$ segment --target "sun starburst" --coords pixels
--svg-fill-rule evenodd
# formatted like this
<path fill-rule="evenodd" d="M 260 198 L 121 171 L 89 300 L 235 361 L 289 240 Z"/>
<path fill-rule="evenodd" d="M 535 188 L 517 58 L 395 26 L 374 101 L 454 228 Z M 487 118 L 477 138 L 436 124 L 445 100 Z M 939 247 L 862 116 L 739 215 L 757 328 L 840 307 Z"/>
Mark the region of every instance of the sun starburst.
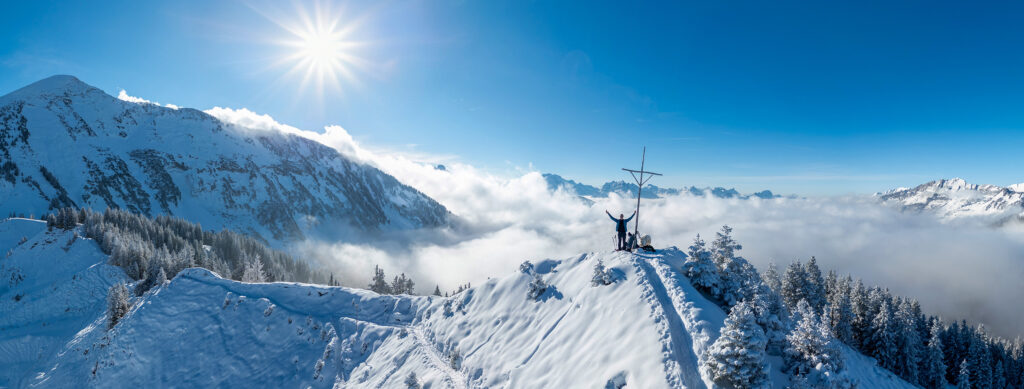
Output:
<path fill-rule="evenodd" d="M 266 15 L 287 33 L 287 37 L 276 41 L 286 51 L 276 64 L 287 69 L 284 80 L 299 81 L 298 92 L 303 94 L 313 91 L 321 100 L 327 90 L 340 91 L 357 83 L 356 73 L 366 66 L 366 61 L 359 56 L 357 50 L 366 45 L 353 38 L 359 24 L 355 18 L 345 18 L 342 12 L 331 7 L 329 3 L 316 2 L 311 9 L 296 3 L 294 15 L 286 19 L 280 19 L 280 15 Z"/>

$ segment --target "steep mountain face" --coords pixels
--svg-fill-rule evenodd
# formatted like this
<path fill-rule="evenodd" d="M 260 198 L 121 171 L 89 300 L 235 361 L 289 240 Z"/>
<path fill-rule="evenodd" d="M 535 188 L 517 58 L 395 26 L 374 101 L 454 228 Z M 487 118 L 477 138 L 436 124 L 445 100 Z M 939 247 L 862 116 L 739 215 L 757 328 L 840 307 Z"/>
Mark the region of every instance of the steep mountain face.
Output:
<path fill-rule="evenodd" d="M 624 181 L 612 181 L 604 184 L 599 188 L 590 185 L 579 183 L 573 180 L 564 178 L 558 175 L 546 173 L 542 175 L 546 181 L 549 190 L 553 191 L 561 189 L 570 191 L 580 196 L 593 198 L 606 197 L 611 193 L 616 193 L 628 197 L 637 197 L 638 185 Z M 748 199 L 753 197 L 768 199 L 782 197 L 767 190 L 745 195 L 732 188 L 728 189 L 720 187 L 699 188 L 694 186 L 686 187 L 681 189 L 671 188 L 664 188 L 648 184 L 640 195 L 644 198 L 652 199 L 678 195 L 684 193 L 688 193 L 695 196 L 713 196 L 719 198 L 731 198 Z"/>
<path fill-rule="evenodd" d="M 897 206 L 906 211 L 931 212 L 946 220 L 952 220 L 966 218 L 981 218 L 999 223 L 1024 217 L 1024 192 L 1021 184 L 1005 188 L 992 185 L 980 185 L 970 184 L 959 178 L 932 181 L 913 188 L 898 188 L 876 195 L 881 201 Z"/>
<path fill-rule="evenodd" d="M 655 254 L 593 253 L 557 260 L 545 260 L 449 297 L 385 296 L 362 290 L 289 283 L 250 284 L 226 280 L 202 268 L 186 269 L 169 282 L 131 300 L 132 309 L 109 331 L 102 299 L 110 285 L 127 279 L 121 269 L 109 266 L 93 241 L 74 238 L 74 231 L 47 230 L 41 222 L 25 220 L 0 220 L 0 251 L 10 253 L 0 260 L 0 279 L 6 280 L 16 273 L 16 281 L 0 285 L 0 360 L 0 378 L 0 387 L 119 387 L 141 385 L 196 387 L 335 387 L 356 388 L 405 387 L 411 373 L 424 388 L 583 388 L 608 387 L 667 388 L 715 388 L 702 363 L 720 333 L 726 314 L 696 291 L 680 270 L 686 255 L 672 247 Z M 908 388 L 912 386 L 875 365 L 875 361 L 843 346 L 840 351 L 849 375 L 865 388 Z M 769 358 L 772 388 L 785 388 L 789 383 L 779 356 Z M 607 266 L 613 284 L 596 286 L 591 283 L 597 261 Z M 548 284 L 536 298 L 527 297 L 537 274 Z"/>
<path fill-rule="evenodd" d="M 272 243 L 300 240 L 310 233 L 330 233 L 338 228 L 364 231 L 434 227 L 446 224 L 450 213 L 437 202 L 375 168 L 356 163 L 320 143 L 290 134 L 248 129 L 225 123 L 198 110 L 165 108 L 158 105 L 121 101 L 70 76 L 53 76 L 0 98 L 0 214 L 40 215 L 58 207 L 122 208 L 148 215 L 167 214 L 181 216 L 210 228 L 229 228 L 261 237 Z"/>

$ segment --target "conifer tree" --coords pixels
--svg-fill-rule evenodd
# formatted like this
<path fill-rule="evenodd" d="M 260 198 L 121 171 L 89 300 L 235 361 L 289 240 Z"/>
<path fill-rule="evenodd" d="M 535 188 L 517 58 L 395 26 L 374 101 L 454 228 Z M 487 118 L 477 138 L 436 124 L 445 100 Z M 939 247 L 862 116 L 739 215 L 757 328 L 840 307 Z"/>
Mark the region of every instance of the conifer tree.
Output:
<path fill-rule="evenodd" d="M 435 290 L 433 293 L 434 296 L 441 296 L 441 292 L 439 288 L 439 285 L 435 285 Z"/>
<path fill-rule="evenodd" d="M 926 388 L 946 388 L 947 384 L 946 375 L 946 367 L 942 341 L 940 337 L 942 333 L 942 328 L 940 323 L 937 321 L 932 324 L 931 334 L 922 364 L 921 379 L 920 384 Z"/>
<path fill-rule="evenodd" d="M 799 301 L 807 299 L 806 291 L 808 290 L 807 285 L 807 276 L 804 267 L 800 261 L 795 261 L 787 266 L 785 273 L 782 280 L 782 297 L 788 308 L 792 310 L 798 305 Z"/>
<path fill-rule="evenodd" d="M 862 280 L 858 279 L 850 291 L 851 299 L 851 304 L 855 316 L 853 326 L 856 343 L 859 347 L 861 351 L 867 352 L 867 340 L 870 336 L 870 327 L 873 316 L 868 315 L 870 311 L 865 288 Z"/>
<path fill-rule="evenodd" d="M 538 300 L 548 288 L 547 283 L 543 279 L 540 274 L 535 274 L 533 279 L 528 286 L 528 298 L 531 300 Z"/>
<path fill-rule="evenodd" d="M 825 283 L 821 271 L 816 262 L 816 258 L 813 255 L 805 267 L 806 283 L 806 290 L 805 295 L 809 303 L 816 313 L 821 314 L 826 302 Z"/>
<path fill-rule="evenodd" d="M 726 387 L 741 388 L 770 388 L 770 383 L 768 372 L 768 365 L 765 358 L 765 350 L 767 343 L 767 338 L 756 320 L 751 306 L 744 301 L 734 306 L 726 319 L 720 336 L 709 349 L 705 366 L 711 374 L 715 382 Z"/>
<path fill-rule="evenodd" d="M 693 244 L 689 247 L 687 260 L 684 264 L 684 272 L 696 289 L 716 298 L 720 297 L 721 293 L 719 289 L 721 282 L 718 268 L 712 258 L 711 252 L 707 250 L 705 243 L 698 234 L 694 240 Z"/>
<path fill-rule="evenodd" d="M 386 280 L 385 272 L 380 267 L 375 265 L 374 275 L 368 288 L 372 291 L 382 295 L 391 293 L 391 289 L 389 285 Z"/>
<path fill-rule="evenodd" d="M 983 389 L 991 389 L 992 385 L 992 363 L 991 354 L 989 350 L 987 337 L 983 326 L 980 326 L 976 332 L 970 339 L 968 354 L 968 361 L 971 372 L 971 381 L 974 388 Z"/>
<path fill-rule="evenodd" d="M 825 302 L 832 302 L 834 299 L 840 286 L 840 280 L 837 273 L 833 270 L 829 270 L 825 278 L 824 284 L 825 298 Z"/>
<path fill-rule="evenodd" d="M 782 291 L 782 283 L 780 274 L 778 270 L 777 266 L 774 261 L 771 261 L 768 266 L 767 270 L 762 274 L 762 279 L 766 284 L 769 287 L 776 293 L 781 295 Z"/>
<path fill-rule="evenodd" d="M 879 366 L 894 371 L 896 366 L 900 362 L 896 360 L 897 353 L 895 340 L 897 331 L 896 320 L 888 302 L 883 301 L 879 311 L 872 321 L 870 336 L 865 344 L 867 348 L 868 354 L 876 359 Z"/>
<path fill-rule="evenodd" d="M 772 290 L 767 284 L 762 283 L 758 285 L 757 291 L 751 301 L 751 306 L 758 323 L 764 331 L 768 341 L 767 352 L 774 354 L 779 355 L 785 345 L 785 337 L 788 330 L 787 319 L 789 315 L 779 294 Z"/>
<path fill-rule="evenodd" d="M 813 310 L 805 300 L 800 300 L 794 313 L 795 326 L 787 337 L 787 346 L 784 353 L 784 359 L 786 363 L 786 371 L 793 375 L 797 381 L 816 388 L 849 388 L 854 385 L 846 375 L 839 348 L 829 333 L 829 329 L 818 317 Z"/>
<path fill-rule="evenodd" d="M 421 387 L 415 372 L 410 372 L 404 382 L 408 389 L 420 389 Z"/>
<path fill-rule="evenodd" d="M 717 266 L 721 269 L 725 268 L 726 266 L 725 262 L 735 257 L 735 252 L 741 250 L 742 246 L 732 238 L 731 233 L 733 229 L 725 224 L 720 231 L 716 233 L 716 239 L 712 242 L 713 258 Z"/>
<path fill-rule="evenodd" d="M 916 317 L 912 310 L 910 302 L 906 299 L 902 299 L 896 312 L 895 317 L 897 322 L 896 327 L 897 332 L 896 337 L 896 360 L 900 361 L 896 365 L 896 373 L 910 383 L 915 383 L 919 382 L 919 368 L 921 349 L 921 342 L 919 338 Z"/>
<path fill-rule="evenodd" d="M 120 320 L 130 310 L 129 293 L 126 286 L 122 281 L 110 287 L 108 291 L 107 301 L 108 323 L 108 329 L 113 328 Z"/>
<path fill-rule="evenodd" d="M 969 365 L 966 359 L 961 362 L 960 366 L 960 370 L 957 381 L 957 389 L 971 389 L 972 387 L 970 380 L 971 373 L 969 369 Z"/>
<path fill-rule="evenodd" d="M 996 362 L 993 372 L 992 387 L 995 389 L 1004 389 L 1007 387 L 1007 383 L 1005 365 L 1001 359 L 1000 361 Z"/>

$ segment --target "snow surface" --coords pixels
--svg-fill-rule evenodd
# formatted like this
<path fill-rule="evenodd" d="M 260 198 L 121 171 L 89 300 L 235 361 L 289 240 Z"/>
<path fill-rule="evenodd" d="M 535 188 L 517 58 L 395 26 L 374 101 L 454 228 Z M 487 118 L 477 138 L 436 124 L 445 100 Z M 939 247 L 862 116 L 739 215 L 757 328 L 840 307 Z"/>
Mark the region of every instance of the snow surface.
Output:
<path fill-rule="evenodd" d="M 528 285 L 535 275 L 520 271 L 491 280 L 449 298 L 417 296 L 381 296 L 365 290 L 289 283 L 249 284 L 224 279 L 204 269 L 187 269 L 168 283 L 134 299 L 132 310 L 111 330 L 107 331 L 104 304 L 107 287 L 125 278 L 123 272 L 108 265 L 94 242 L 78 238 L 68 245 L 75 232 L 49 231 L 39 222 L 12 218 L 0 223 L 0 248 L 13 251 L 0 259 L 3 281 L 18 272 L 25 280 L 0 288 L 4 314 L 0 322 L 0 387 L 99 387 L 144 385 L 198 387 L 224 386 L 293 387 L 404 387 L 403 381 L 414 371 L 423 387 L 595 388 L 625 381 L 628 387 L 650 388 L 713 387 L 700 365 L 723 324 L 725 312 L 697 292 L 679 271 L 686 255 L 674 248 L 643 254 L 604 252 L 535 262 L 533 268 L 550 286 L 537 300 L 527 299 Z M 862 387 L 883 388 L 910 387 L 852 349 L 845 349 L 846 364 Z M 593 267 L 600 259 L 616 279 L 610 286 L 592 286 Z M 787 385 L 779 357 L 771 357 L 774 387 Z M 452 350 L 462 355 L 461 364 L 450 364 Z M 19 302 L 11 296 L 25 294 Z"/>

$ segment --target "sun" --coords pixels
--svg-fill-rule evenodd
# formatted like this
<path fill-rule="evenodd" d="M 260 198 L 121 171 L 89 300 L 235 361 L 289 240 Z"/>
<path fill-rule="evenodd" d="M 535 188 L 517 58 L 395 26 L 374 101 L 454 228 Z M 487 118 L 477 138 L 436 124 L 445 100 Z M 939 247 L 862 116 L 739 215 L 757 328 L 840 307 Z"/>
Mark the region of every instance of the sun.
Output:
<path fill-rule="evenodd" d="M 357 53 L 358 49 L 366 45 L 353 38 L 359 24 L 356 19 L 345 19 L 343 13 L 333 9 L 328 4 L 316 2 L 311 10 L 296 5 L 294 16 L 288 20 L 279 20 L 278 15 L 268 16 L 286 32 L 287 37 L 276 41 L 286 50 L 277 64 L 286 68 L 285 79 L 300 80 L 299 91 L 303 93 L 313 90 L 322 99 L 324 94 L 328 89 L 340 92 L 346 87 L 357 83 L 356 72 L 365 66 L 366 62 Z"/>

